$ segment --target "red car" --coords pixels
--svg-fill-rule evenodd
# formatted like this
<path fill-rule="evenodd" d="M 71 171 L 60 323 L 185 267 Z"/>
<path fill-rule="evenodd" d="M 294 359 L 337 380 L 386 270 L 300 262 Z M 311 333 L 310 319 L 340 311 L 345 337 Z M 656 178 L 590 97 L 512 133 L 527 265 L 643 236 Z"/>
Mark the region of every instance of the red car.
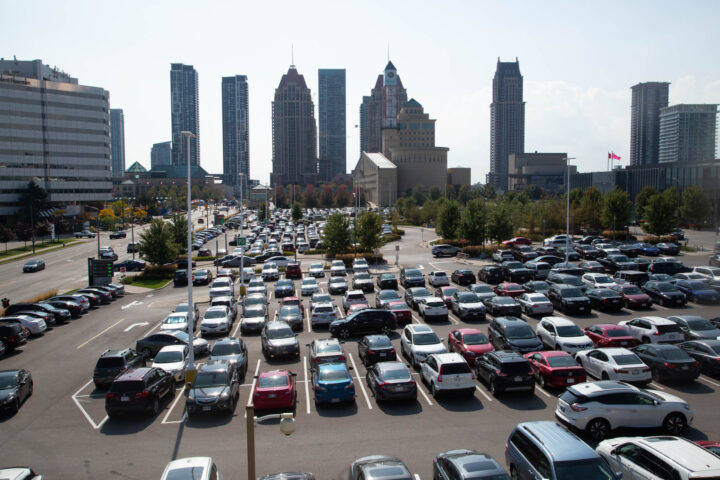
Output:
<path fill-rule="evenodd" d="M 289 297 L 284 297 L 280 302 L 280 308 L 284 307 L 282 306 L 293 305 L 298 306 L 301 312 L 303 319 L 305 315 L 305 308 L 303 302 L 300 298 L 293 296 Z"/>
<path fill-rule="evenodd" d="M 296 400 L 296 385 L 295 378 L 296 374 L 292 373 L 288 370 L 272 370 L 274 371 L 261 372 L 257 380 L 252 399 L 256 410 L 267 409 L 294 408 Z"/>
<path fill-rule="evenodd" d="M 493 290 L 497 296 L 507 296 L 515 298 L 521 295 L 527 291 L 520 285 L 516 283 L 508 282 L 504 282 L 493 288 Z"/>
<path fill-rule="evenodd" d="M 584 333 L 592 340 L 596 348 L 610 347 L 627 348 L 631 348 L 638 345 L 638 341 L 633 337 L 629 333 L 625 327 L 617 324 L 598 324 L 584 329 Z"/>
<path fill-rule="evenodd" d="M 695 441 L 696 444 L 720 456 L 720 442 L 716 441 Z"/>
<path fill-rule="evenodd" d="M 542 386 L 558 388 L 562 388 L 586 381 L 586 372 L 575 360 L 569 353 L 562 351 L 543 351 L 539 352 L 533 352 L 523 355 L 529 362 L 534 375 L 538 383 Z"/>
<path fill-rule="evenodd" d="M 390 310 L 394 315 L 396 319 L 398 324 L 407 324 L 412 323 L 412 312 L 410 308 L 404 301 L 399 300 L 397 301 L 390 302 L 386 305 L 386 309 Z"/>
<path fill-rule="evenodd" d="M 448 344 L 450 351 L 458 353 L 462 355 L 471 367 L 475 366 L 476 357 L 495 349 L 488 339 L 479 329 L 471 328 L 460 328 L 449 333 L 448 338 Z"/>
<path fill-rule="evenodd" d="M 346 312 L 346 316 L 348 316 L 358 311 L 364 310 L 370 308 L 369 304 L 366 302 L 362 303 L 354 303 L 349 306 L 349 308 Z"/>
<path fill-rule="evenodd" d="M 285 274 L 285 278 L 290 279 L 298 279 L 302 278 L 302 274 L 301 267 L 299 262 L 289 262 L 286 268 Z"/>
<path fill-rule="evenodd" d="M 529 238 L 523 237 L 515 237 L 508 240 L 503 241 L 502 244 L 509 247 L 517 245 L 531 246 L 532 242 Z"/>
<path fill-rule="evenodd" d="M 444 287 L 440 287 L 435 290 L 435 296 L 443 299 L 447 307 L 450 308 L 451 303 L 451 299 L 454 293 L 459 291 L 458 287 L 446 286 Z"/>
<path fill-rule="evenodd" d="M 626 308 L 634 309 L 643 308 L 650 308 L 653 304 L 652 298 L 641 290 L 640 288 L 633 284 L 623 284 L 619 285 L 614 285 L 610 288 L 620 294 L 624 298 Z"/>

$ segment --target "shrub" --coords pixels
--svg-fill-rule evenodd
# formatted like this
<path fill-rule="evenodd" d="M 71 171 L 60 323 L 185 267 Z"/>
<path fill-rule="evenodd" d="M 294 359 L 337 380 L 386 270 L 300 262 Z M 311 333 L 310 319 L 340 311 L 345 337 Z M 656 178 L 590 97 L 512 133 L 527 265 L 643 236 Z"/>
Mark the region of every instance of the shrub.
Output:
<path fill-rule="evenodd" d="M 295 253 L 294 251 L 283 251 L 282 254 L 287 257 L 294 257 Z"/>
<path fill-rule="evenodd" d="M 603 238 L 612 239 L 612 238 L 619 239 L 625 239 L 628 233 L 626 230 L 614 230 L 616 231 L 608 230 L 604 230 L 601 234 Z"/>
<path fill-rule="evenodd" d="M 194 261 L 210 261 L 214 260 L 220 257 L 214 256 L 193 256 L 192 259 Z"/>
<path fill-rule="evenodd" d="M 391 231 L 393 232 L 391 233 L 402 236 L 405 234 L 405 231 L 401 229 L 395 228 L 394 227 Z"/>
<path fill-rule="evenodd" d="M 12 302 L 15 303 L 33 303 L 40 302 L 47 299 L 58 295 L 58 289 L 52 289 L 39 294 L 29 298 L 24 299 L 19 302 Z M 5 309 L 0 307 L 0 317 L 4 316 Z"/>
<path fill-rule="evenodd" d="M 385 261 L 382 254 L 375 255 L 371 253 L 358 253 L 356 258 L 355 253 L 350 253 L 346 254 L 339 254 L 335 256 L 335 260 L 342 260 L 347 267 L 351 267 L 354 259 L 357 258 L 363 258 L 370 264 L 380 264 L 385 263 Z"/>
<path fill-rule="evenodd" d="M 652 235 L 642 237 L 642 242 L 654 245 L 658 243 L 677 243 L 677 238 L 673 236 L 667 235 L 662 236 Z"/>
<path fill-rule="evenodd" d="M 308 255 L 317 254 L 327 254 L 327 249 L 320 248 L 322 249 L 309 249 L 304 252 L 304 254 Z"/>
<path fill-rule="evenodd" d="M 484 245 L 486 246 L 476 245 L 468 246 L 464 247 L 463 252 L 467 254 L 471 257 L 476 258 L 481 257 L 484 251 L 486 257 L 490 256 L 499 249 L 504 248 L 502 245 L 494 244 L 492 245 Z"/>
<path fill-rule="evenodd" d="M 147 265 L 143 271 L 138 277 L 146 279 L 155 279 L 172 278 L 174 274 L 177 269 L 177 265 L 171 264 L 173 265 Z"/>
<path fill-rule="evenodd" d="M 391 242 L 394 241 L 398 241 L 402 238 L 401 235 L 393 233 L 391 234 L 382 236 L 385 243 Z"/>

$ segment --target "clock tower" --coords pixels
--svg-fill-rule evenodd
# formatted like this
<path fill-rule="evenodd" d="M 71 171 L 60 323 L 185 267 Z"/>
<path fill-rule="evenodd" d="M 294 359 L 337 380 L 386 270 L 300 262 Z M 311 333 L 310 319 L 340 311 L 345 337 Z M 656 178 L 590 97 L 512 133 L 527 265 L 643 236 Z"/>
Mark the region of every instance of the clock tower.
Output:
<path fill-rule="evenodd" d="M 397 115 L 399 111 L 399 94 L 397 84 L 397 71 L 392 62 L 388 62 L 387 66 L 385 67 L 383 79 L 383 117 L 382 128 L 397 128 Z"/>

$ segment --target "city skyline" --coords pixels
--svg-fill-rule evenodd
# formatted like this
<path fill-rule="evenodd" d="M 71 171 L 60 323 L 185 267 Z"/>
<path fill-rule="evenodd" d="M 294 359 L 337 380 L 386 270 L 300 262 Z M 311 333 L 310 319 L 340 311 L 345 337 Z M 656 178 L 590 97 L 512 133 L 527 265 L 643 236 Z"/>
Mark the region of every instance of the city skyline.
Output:
<path fill-rule="evenodd" d="M 83 79 L 84 83 L 109 90 L 111 107 L 122 107 L 125 115 L 126 166 L 138 161 L 149 167 L 148 153 L 153 144 L 167 139 L 170 131 L 168 65 L 174 61 L 194 65 L 201 78 L 199 88 L 202 167 L 212 173 L 222 173 L 222 127 L 220 78 L 241 72 L 250 78 L 251 169 L 253 177 L 268 182 L 272 152 L 270 101 L 278 78 L 291 62 L 291 47 L 294 43 L 295 61 L 309 85 L 317 85 L 317 69 L 331 66 L 347 70 L 347 165 L 352 165 L 359 156 L 359 107 L 389 56 L 413 95 L 438 119 L 437 143 L 451 148 L 447 166 L 471 166 L 474 182 L 484 181 L 489 165 L 491 82 L 497 58 L 508 60 L 518 57 L 522 65 L 526 111 L 525 151 L 564 151 L 577 158 L 579 171 L 604 170 L 609 149 L 624 158 L 620 164 L 629 165 L 631 85 L 655 80 L 670 83 L 670 104 L 718 103 L 720 99 L 720 67 L 704 58 L 696 45 L 712 43 L 720 6 L 707 0 L 680 5 L 670 2 L 607 2 L 602 9 L 556 1 L 542 6 L 524 1 L 510 6 L 479 2 L 440 9 L 430 2 L 420 2 L 411 9 L 401 5 L 382 6 L 387 13 L 379 18 L 371 14 L 372 5 L 323 8 L 323 1 L 288 7 L 287 18 L 279 19 L 275 34 L 266 39 L 261 50 L 233 52 L 222 46 L 233 40 L 231 21 L 241 10 L 247 26 L 243 36 L 256 39 L 265 34 L 261 19 L 273 17 L 270 6 L 255 6 L 249 9 L 227 3 L 223 18 L 198 7 L 174 9 L 166 1 L 131 12 L 115 6 L 97 12 L 72 1 L 64 6 L 37 2 L 7 5 L 0 37 L 8 49 L 0 54 L 4 58 L 40 59 Z M 354 22 L 371 21 L 382 34 L 373 38 L 350 36 L 341 20 L 352 18 Z M 187 18 L 193 18 L 194 26 L 184 46 L 176 43 L 174 29 Z M 109 25 L 121 26 L 127 35 L 94 43 L 87 39 L 101 35 Z M 419 25 L 432 18 L 437 34 L 427 38 L 423 30 L 399 28 L 399 18 L 402 25 Z M 21 37 L 22 25 L 36 24 L 38 35 Z M 132 60 L 118 70 L 115 64 L 118 55 Z M 496 18 L 513 18 L 512 25 L 496 22 Z M 62 44 L 51 40 L 61 35 L 68 40 Z M 503 43 L 487 41 L 502 35 Z M 317 109 L 317 91 L 312 91 Z"/>

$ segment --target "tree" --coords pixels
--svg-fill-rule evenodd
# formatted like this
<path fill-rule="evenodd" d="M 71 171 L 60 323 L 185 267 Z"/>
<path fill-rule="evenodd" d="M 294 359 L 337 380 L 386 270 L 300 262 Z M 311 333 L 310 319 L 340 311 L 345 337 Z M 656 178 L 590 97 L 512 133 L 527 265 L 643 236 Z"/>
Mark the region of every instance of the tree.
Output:
<path fill-rule="evenodd" d="M 678 222 L 675 213 L 677 202 L 677 192 L 673 187 L 665 190 L 650 197 L 644 209 L 645 215 L 645 220 L 644 229 L 650 233 L 660 235 L 669 233 L 672 229 L 677 227 Z"/>
<path fill-rule="evenodd" d="M 19 200 L 20 208 L 18 214 L 18 220 L 28 223 L 32 223 L 40 217 L 38 215 L 41 210 L 48 208 L 48 192 L 33 181 L 29 181 L 25 189 L 21 191 Z"/>
<path fill-rule="evenodd" d="M 464 205 L 465 204 L 473 197 L 473 193 L 471 187 L 468 185 L 464 185 L 462 186 L 461 186 L 458 192 L 458 199 L 460 203 Z"/>
<path fill-rule="evenodd" d="M 639 217 L 645 217 L 645 212 L 644 210 L 649 201 L 651 197 L 658 193 L 658 192 L 654 187 L 650 186 L 645 186 L 636 197 L 635 202 L 635 215 Z"/>
<path fill-rule="evenodd" d="M 318 205 L 318 192 L 312 184 L 307 184 L 305 189 L 304 196 L 304 200 L 303 205 L 309 208 L 316 208 Z"/>
<path fill-rule="evenodd" d="M 514 232 L 514 227 L 511 221 L 509 207 L 504 203 L 498 203 L 491 211 L 488 217 L 487 229 L 488 237 L 499 242 L 510 238 Z"/>
<path fill-rule="evenodd" d="M 7 254 L 8 248 L 7 243 L 17 238 L 13 230 L 3 224 L 0 223 L 0 242 L 5 243 L 5 249 Z"/>
<path fill-rule="evenodd" d="M 361 212 L 357 220 L 357 230 L 358 242 L 362 248 L 367 251 L 371 252 L 382 245 L 382 224 L 383 222 L 381 216 L 371 211 L 366 210 Z"/>
<path fill-rule="evenodd" d="M 152 264 L 165 264 L 173 261 L 179 251 L 179 245 L 174 242 L 172 229 L 170 224 L 165 222 L 161 219 L 153 219 L 147 229 L 140 234 L 140 240 L 138 243 L 138 250 L 140 254 Z"/>
<path fill-rule="evenodd" d="M 442 193 L 438 187 L 434 186 L 430 188 L 428 195 L 430 200 L 437 200 L 441 197 Z"/>
<path fill-rule="evenodd" d="M 680 209 L 680 215 L 684 222 L 697 225 L 702 223 L 708 219 L 711 209 L 710 201 L 706 192 L 700 186 L 694 185 L 685 189 L 682 193 L 682 203 Z"/>
<path fill-rule="evenodd" d="M 580 200 L 580 210 L 579 214 L 581 223 L 588 225 L 592 230 L 598 230 L 601 226 L 601 216 L 604 204 L 603 197 L 599 190 L 595 187 L 589 187 Z"/>
<path fill-rule="evenodd" d="M 334 213 L 328 216 L 326 225 L 322 233 L 323 244 L 327 248 L 329 256 L 333 256 L 339 253 L 344 253 L 350 245 L 350 234 L 349 230 L 350 224 L 348 219 L 341 213 Z"/>
<path fill-rule="evenodd" d="M 182 214 L 178 213 L 174 213 L 171 218 L 169 225 L 169 227 L 172 237 L 172 242 L 176 244 L 181 252 L 185 252 L 186 249 L 188 225 L 187 218 Z"/>
<path fill-rule="evenodd" d="M 335 198 L 335 206 L 340 208 L 343 207 L 348 206 L 352 204 L 353 198 L 345 184 L 343 184 L 338 187 Z"/>
<path fill-rule="evenodd" d="M 266 218 L 267 214 L 267 207 L 265 203 L 266 202 L 261 202 L 258 207 L 258 211 L 257 216 L 259 222 L 263 222 Z"/>
<path fill-rule="evenodd" d="M 292 207 L 291 215 L 294 222 L 298 222 L 299 221 L 303 218 L 303 214 L 302 207 L 299 202 L 295 202 Z"/>
<path fill-rule="evenodd" d="M 24 242 L 24 246 L 27 247 L 27 242 L 33 238 L 33 233 L 31 225 L 23 222 L 18 222 L 15 226 L 15 233 L 18 239 Z"/>
<path fill-rule="evenodd" d="M 331 208 L 333 205 L 333 200 L 334 194 L 332 188 L 328 185 L 323 185 L 319 200 L 322 207 L 327 208 Z"/>
<path fill-rule="evenodd" d="M 479 199 L 473 199 L 468 202 L 461 215 L 459 229 L 461 235 L 472 245 L 478 245 L 483 244 L 486 236 L 486 222 L 484 204 L 483 200 Z"/>
<path fill-rule="evenodd" d="M 286 189 L 279 185 L 274 188 L 274 195 L 277 207 L 282 208 L 288 208 L 288 198 L 285 190 Z"/>
<path fill-rule="evenodd" d="M 106 208 L 99 211 L 99 221 L 102 226 L 103 230 L 113 230 L 117 222 L 117 218 L 112 208 Z"/>
<path fill-rule="evenodd" d="M 417 205 L 423 205 L 427 197 L 425 188 L 422 184 L 418 184 L 413 187 L 412 192 L 412 197 L 414 198 Z"/>
<path fill-rule="evenodd" d="M 440 207 L 437 218 L 436 232 L 443 238 L 452 239 L 456 238 L 457 233 L 460 222 L 460 208 L 458 202 L 454 200 L 450 201 L 445 201 Z"/>
<path fill-rule="evenodd" d="M 524 191 L 529 198 L 534 201 L 542 199 L 543 194 L 543 190 L 540 186 L 532 184 L 526 187 Z"/>
<path fill-rule="evenodd" d="M 615 230 L 624 230 L 630 222 L 632 211 L 632 202 L 630 201 L 628 193 L 617 187 L 615 189 L 605 194 L 602 209 L 602 218 L 603 224 Z"/>

